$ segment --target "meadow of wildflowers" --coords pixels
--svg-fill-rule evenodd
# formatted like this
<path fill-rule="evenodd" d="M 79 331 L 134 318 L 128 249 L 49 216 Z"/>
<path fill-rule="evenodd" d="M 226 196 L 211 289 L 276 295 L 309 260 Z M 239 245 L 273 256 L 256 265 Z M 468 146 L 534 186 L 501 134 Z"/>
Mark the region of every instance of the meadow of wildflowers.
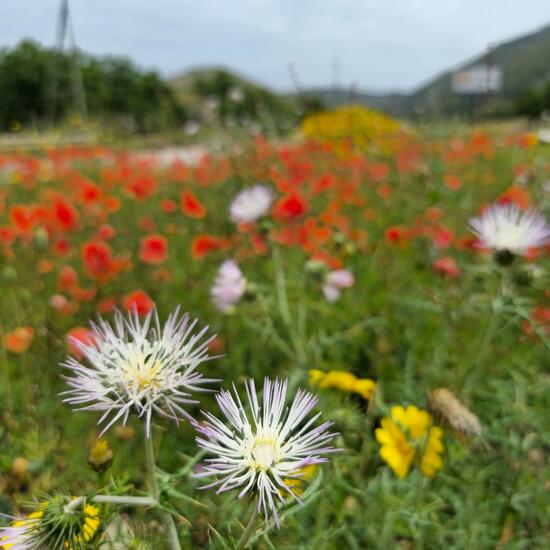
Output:
<path fill-rule="evenodd" d="M 548 281 L 550 148 L 528 134 L 458 128 L 443 135 L 405 129 L 390 119 L 360 114 L 360 138 L 339 119 L 310 119 L 302 136 L 284 142 L 258 137 L 189 163 L 105 147 L 69 148 L 0 154 L 0 418 L 0 546 L 6 549 L 169 548 L 547 548 L 550 543 L 548 443 L 550 316 Z"/>

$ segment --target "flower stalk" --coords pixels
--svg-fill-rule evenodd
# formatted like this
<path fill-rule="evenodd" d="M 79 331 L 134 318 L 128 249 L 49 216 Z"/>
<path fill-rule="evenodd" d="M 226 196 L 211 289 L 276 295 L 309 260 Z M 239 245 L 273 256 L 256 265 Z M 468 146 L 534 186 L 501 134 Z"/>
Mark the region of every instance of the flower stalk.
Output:
<path fill-rule="evenodd" d="M 155 501 L 159 502 L 160 493 L 156 477 L 156 464 L 155 460 L 153 439 L 152 434 L 149 434 L 149 438 L 145 432 L 145 442 L 146 458 L 149 474 L 152 494 Z M 167 512 L 163 512 L 162 516 L 166 526 L 168 533 L 171 550 L 181 550 L 176 526 L 173 518 L 171 514 Z"/>
<path fill-rule="evenodd" d="M 255 504 L 252 507 L 252 513 L 245 529 L 236 545 L 236 550 L 243 550 L 246 546 L 250 539 L 253 533 L 254 529 L 256 525 L 256 521 L 258 514 L 258 508 Z"/>

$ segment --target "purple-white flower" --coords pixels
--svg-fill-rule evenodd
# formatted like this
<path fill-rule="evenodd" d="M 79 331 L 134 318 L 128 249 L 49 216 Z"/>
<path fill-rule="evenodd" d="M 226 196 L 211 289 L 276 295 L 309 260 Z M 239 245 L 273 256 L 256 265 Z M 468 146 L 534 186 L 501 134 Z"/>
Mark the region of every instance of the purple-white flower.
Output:
<path fill-rule="evenodd" d="M 507 251 L 511 253 L 520 255 L 526 253 L 528 249 L 543 246 L 550 240 L 550 228 L 547 224 L 543 215 L 532 209 L 522 211 L 512 204 L 495 204 L 486 209 L 482 216 L 470 220 L 470 227 L 472 231 L 478 238 L 482 246 L 498 252 Z"/>
<path fill-rule="evenodd" d="M 214 380 L 206 379 L 196 370 L 202 363 L 212 358 L 208 354 L 208 344 L 215 336 L 204 339 L 208 326 L 196 331 L 197 320 L 190 320 L 188 313 L 179 317 L 179 307 L 169 316 L 162 329 L 155 309 L 141 322 L 136 311 L 125 318 L 119 311 L 115 312 L 114 327 L 100 317 L 98 324 L 91 323 L 93 335 L 86 343 L 76 339 L 71 340 L 78 347 L 87 361 L 83 363 L 70 356 L 61 366 L 73 371 L 73 375 L 65 377 L 71 389 L 65 392 L 66 402 L 72 405 L 82 405 L 81 410 L 92 410 L 104 412 L 98 423 L 107 422 L 102 434 L 120 419 L 124 425 L 132 411 L 144 419 L 148 437 L 153 412 L 180 422 L 181 418 L 193 419 L 181 406 L 198 402 L 190 397 L 192 391 L 204 391 L 201 386 Z"/>
<path fill-rule="evenodd" d="M 274 198 L 273 191 L 268 187 L 264 185 L 255 185 L 238 193 L 230 205 L 230 217 L 233 222 L 238 223 L 248 223 L 253 222 L 263 216 L 269 211 Z"/>
<path fill-rule="evenodd" d="M 342 289 L 352 287 L 355 281 L 353 274 L 348 270 L 342 269 L 328 272 L 325 276 L 322 287 L 323 292 L 326 298 L 330 302 L 335 302 L 340 296 Z"/>
<path fill-rule="evenodd" d="M 201 435 L 197 437 L 197 445 L 215 455 L 203 463 L 203 470 L 194 475 L 199 478 L 215 476 L 216 480 L 205 487 L 218 487 L 218 493 L 236 488 L 240 488 L 239 499 L 251 491 L 257 498 L 257 509 L 267 517 L 272 513 L 278 526 L 277 501 L 283 501 L 285 495 L 290 495 L 299 502 L 299 498 L 284 480 L 298 479 L 303 475 L 301 469 L 309 465 L 326 462 L 327 458 L 320 456 L 338 450 L 328 444 L 337 435 L 328 431 L 333 422 L 325 422 L 316 427 L 312 426 L 322 413 L 307 416 L 317 404 L 318 398 L 303 389 L 298 391 L 290 407 L 286 406 L 288 381 L 272 380 L 265 378 L 262 397 L 259 403 L 253 379 L 248 381 L 246 388 L 250 412 L 247 413 L 233 385 L 233 393 L 223 390 L 215 396 L 226 421 L 221 421 L 209 412 L 203 412 L 206 421 L 196 427 Z"/>
<path fill-rule="evenodd" d="M 210 291 L 212 299 L 217 309 L 224 313 L 230 313 L 235 305 L 245 293 L 247 284 L 246 280 L 243 276 L 241 271 L 236 262 L 232 260 L 226 260 L 220 267 L 214 283 Z"/>

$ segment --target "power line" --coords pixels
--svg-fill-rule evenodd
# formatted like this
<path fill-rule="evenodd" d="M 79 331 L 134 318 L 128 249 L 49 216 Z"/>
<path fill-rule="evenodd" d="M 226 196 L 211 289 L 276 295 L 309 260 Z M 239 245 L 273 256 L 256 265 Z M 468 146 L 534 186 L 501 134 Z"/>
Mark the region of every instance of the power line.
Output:
<path fill-rule="evenodd" d="M 50 95 L 49 116 L 52 126 L 55 120 L 57 105 L 57 99 L 62 95 L 60 92 L 60 75 L 66 38 L 69 44 L 68 51 L 70 53 L 71 69 L 71 91 L 76 103 L 76 107 L 83 120 L 87 120 L 87 106 L 85 92 L 79 60 L 79 54 L 76 42 L 74 30 L 70 14 L 68 0 L 61 0 L 57 23 L 55 52 L 53 64 Z"/>

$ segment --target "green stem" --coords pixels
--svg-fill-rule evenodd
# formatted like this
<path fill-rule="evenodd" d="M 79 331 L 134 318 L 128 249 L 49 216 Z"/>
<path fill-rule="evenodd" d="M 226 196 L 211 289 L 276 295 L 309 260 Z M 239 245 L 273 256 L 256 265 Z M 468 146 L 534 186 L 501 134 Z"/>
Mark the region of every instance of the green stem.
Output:
<path fill-rule="evenodd" d="M 280 254 L 278 249 L 274 244 L 273 249 L 273 260 L 275 265 L 276 287 L 278 306 L 281 317 L 286 327 L 293 350 L 299 363 L 304 366 L 307 362 L 307 353 L 305 343 L 297 334 L 297 330 L 294 325 L 288 299 L 285 275 L 281 260 Z"/>
<path fill-rule="evenodd" d="M 466 391 L 472 384 L 476 377 L 476 371 L 484 357 L 498 324 L 498 314 L 495 306 L 495 302 L 500 299 L 504 292 L 505 280 L 504 274 L 501 273 L 499 284 L 494 298 L 491 303 L 491 312 L 484 331 L 477 347 L 474 355 L 471 360 L 471 366 L 466 373 L 463 384 L 463 391 Z"/>
<path fill-rule="evenodd" d="M 258 513 L 257 505 L 253 503 L 253 510 L 250 519 L 235 548 L 235 550 L 243 550 L 246 546 L 250 539 L 253 533 L 254 529 L 256 525 L 256 520 Z"/>
<path fill-rule="evenodd" d="M 152 429 L 148 437 L 145 433 L 145 441 L 146 457 L 150 480 L 152 493 L 155 500 L 159 501 L 160 494 L 156 477 L 156 465 L 154 451 L 153 438 Z M 163 512 L 162 515 L 168 531 L 171 550 L 181 550 L 176 526 L 173 518 L 171 514 L 167 512 Z"/>

